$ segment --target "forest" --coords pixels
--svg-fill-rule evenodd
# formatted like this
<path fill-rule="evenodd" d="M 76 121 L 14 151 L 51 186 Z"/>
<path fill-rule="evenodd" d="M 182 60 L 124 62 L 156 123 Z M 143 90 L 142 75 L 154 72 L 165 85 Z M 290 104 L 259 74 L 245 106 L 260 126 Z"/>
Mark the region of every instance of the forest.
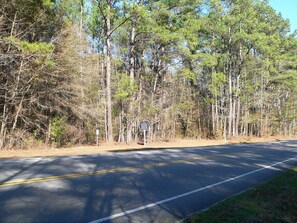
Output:
<path fill-rule="evenodd" d="M 43 144 L 59 146 L 95 143 L 95 130 L 99 128 L 100 140 L 110 142 L 136 142 L 142 137 L 139 127 L 140 121 L 145 120 L 151 124 L 147 135 L 151 141 L 179 138 L 207 138 L 211 139 L 244 136 L 266 136 L 277 135 L 294 136 L 297 131 L 297 31 L 290 30 L 290 23 L 271 7 L 268 0 L 7 0 L 0 0 L 0 148 L 23 148 Z"/>

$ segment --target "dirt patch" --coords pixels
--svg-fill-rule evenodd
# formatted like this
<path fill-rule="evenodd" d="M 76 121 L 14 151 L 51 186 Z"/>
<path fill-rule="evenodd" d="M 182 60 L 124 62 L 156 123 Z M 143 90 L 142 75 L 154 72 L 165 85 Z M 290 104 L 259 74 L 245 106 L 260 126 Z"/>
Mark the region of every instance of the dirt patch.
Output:
<path fill-rule="evenodd" d="M 141 150 L 153 150 L 178 147 L 179 148 L 195 147 L 217 145 L 247 143 L 265 142 L 285 140 L 293 140 L 293 138 L 277 137 L 254 138 L 246 137 L 238 137 L 233 139 L 225 141 L 226 140 L 213 140 L 199 139 L 195 140 L 185 139 L 180 139 L 168 140 L 161 142 L 157 142 L 149 143 L 145 146 L 134 143 L 129 144 L 123 143 L 102 143 L 98 146 L 79 146 L 68 148 L 50 148 L 42 149 L 32 148 L 24 150 L 6 149 L 0 150 L 0 158 L 10 158 L 33 157 L 56 156 L 85 155 L 106 153 L 113 152 L 119 152 Z"/>

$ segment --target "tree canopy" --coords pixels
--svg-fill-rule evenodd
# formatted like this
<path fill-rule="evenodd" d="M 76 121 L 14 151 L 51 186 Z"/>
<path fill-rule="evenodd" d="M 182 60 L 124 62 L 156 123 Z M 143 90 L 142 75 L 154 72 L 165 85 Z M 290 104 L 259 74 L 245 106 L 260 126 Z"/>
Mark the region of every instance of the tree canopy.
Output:
<path fill-rule="evenodd" d="M 242 135 L 262 136 L 279 134 L 288 135 L 296 135 L 297 101 L 297 40 L 294 32 L 290 28 L 290 23 L 272 8 L 267 0 L 183 0 L 179 1 L 165 0 L 94 0 L 0 0 L 0 147 L 25 147 L 37 142 L 58 145 L 68 145 L 94 142 L 95 129 L 100 129 L 101 140 L 129 142 L 136 141 L 142 137 L 138 127 L 141 120 L 146 120 L 150 122 L 149 136 L 150 140 L 157 140 L 178 137 L 201 138 L 225 138 Z"/>

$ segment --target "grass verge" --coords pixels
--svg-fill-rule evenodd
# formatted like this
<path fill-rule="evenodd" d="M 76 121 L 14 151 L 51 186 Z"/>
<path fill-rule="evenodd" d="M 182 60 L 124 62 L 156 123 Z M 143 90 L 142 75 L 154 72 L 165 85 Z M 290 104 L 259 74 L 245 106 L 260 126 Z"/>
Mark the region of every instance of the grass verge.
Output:
<path fill-rule="evenodd" d="M 276 177 L 269 181 L 253 189 L 230 198 L 222 202 L 221 202 L 204 212 L 199 213 L 190 217 L 183 222 L 186 223 L 215 223 L 220 222 L 237 223 L 281 223 L 297 223 L 297 167 L 295 167 L 281 175 Z"/>

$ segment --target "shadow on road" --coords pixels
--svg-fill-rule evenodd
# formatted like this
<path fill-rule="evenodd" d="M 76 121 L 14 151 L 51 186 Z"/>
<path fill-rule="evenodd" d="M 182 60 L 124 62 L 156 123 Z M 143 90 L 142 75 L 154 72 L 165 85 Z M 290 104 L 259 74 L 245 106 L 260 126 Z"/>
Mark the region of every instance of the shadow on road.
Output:
<path fill-rule="evenodd" d="M 11 164 L 7 161 L 0 164 L 0 170 L 2 174 L 1 183 L 7 182 L 18 179 L 25 179 L 91 171 L 95 172 L 102 169 L 137 166 L 150 163 L 166 162 L 174 160 L 186 160 L 181 163 L 149 168 L 72 178 L 6 187 L 0 187 L 0 222 L 70 222 L 87 222 L 130 210 L 200 188 L 261 168 L 263 164 L 269 165 L 297 155 L 297 142 L 279 144 L 257 144 L 214 146 L 203 149 L 190 148 L 185 150 L 155 151 L 151 153 L 119 153 L 112 155 L 102 155 L 33 159 L 23 159 Z M 203 209 L 225 197 L 244 190 L 269 178 L 289 167 L 285 164 L 276 167 L 264 177 L 260 174 L 239 179 L 227 185 L 220 185 L 183 198 L 166 202 L 114 220 L 116 222 L 171 222 Z M 223 152 L 228 155 L 207 158 L 202 160 L 188 161 L 194 157 L 206 157 Z M 240 151 L 240 153 L 231 153 Z"/>

